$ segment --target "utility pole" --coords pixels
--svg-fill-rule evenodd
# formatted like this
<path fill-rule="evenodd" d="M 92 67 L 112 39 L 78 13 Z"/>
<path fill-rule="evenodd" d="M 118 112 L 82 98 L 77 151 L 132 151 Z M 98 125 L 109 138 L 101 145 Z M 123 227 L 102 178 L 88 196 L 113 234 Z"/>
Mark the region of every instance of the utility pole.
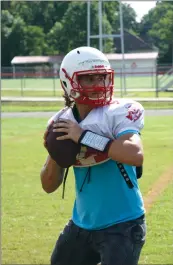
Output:
<path fill-rule="evenodd" d="M 102 24 L 102 0 L 99 0 L 98 5 L 98 11 L 99 25 L 99 47 L 100 51 L 104 52 L 103 51 L 103 39 Z"/>
<path fill-rule="evenodd" d="M 126 76 L 125 61 L 124 52 L 125 54 L 124 43 L 124 30 L 123 15 L 122 4 L 121 0 L 119 0 L 119 4 L 120 20 L 120 29 L 121 41 L 121 45 L 122 61 L 122 72 L 123 86 L 123 90 L 126 95 Z"/>
<path fill-rule="evenodd" d="M 90 24 L 91 26 L 90 17 L 90 6 L 91 4 L 89 0 L 87 3 L 87 46 L 90 46 L 90 34 L 91 36 L 90 29 Z"/>

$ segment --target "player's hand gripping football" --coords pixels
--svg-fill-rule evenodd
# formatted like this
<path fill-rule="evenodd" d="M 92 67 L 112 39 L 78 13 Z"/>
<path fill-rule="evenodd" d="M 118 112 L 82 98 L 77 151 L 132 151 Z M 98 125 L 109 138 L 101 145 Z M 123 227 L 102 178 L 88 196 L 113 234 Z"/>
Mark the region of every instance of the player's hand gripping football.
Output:
<path fill-rule="evenodd" d="M 49 125 L 44 133 L 43 138 L 43 144 L 46 149 L 47 149 L 47 141 L 46 141 L 49 131 L 49 127 L 53 125 L 52 124 L 55 122 L 53 120 L 50 125 Z"/>
<path fill-rule="evenodd" d="M 45 133 L 44 131 L 43 140 L 43 144 L 46 149 L 47 149 L 47 144 L 46 140 L 48 133 L 48 129 L 46 129 Z"/>
<path fill-rule="evenodd" d="M 65 140 L 70 139 L 74 141 L 76 143 L 78 143 L 78 141 L 83 131 L 79 125 L 78 124 L 78 123 L 72 121 L 67 119 L 62 119 L 57 122 L 53 124 L 54 130 L 53 128 L 53 132 L 63 132 L 67 134 L 56 138 L 58 140 Z"/>

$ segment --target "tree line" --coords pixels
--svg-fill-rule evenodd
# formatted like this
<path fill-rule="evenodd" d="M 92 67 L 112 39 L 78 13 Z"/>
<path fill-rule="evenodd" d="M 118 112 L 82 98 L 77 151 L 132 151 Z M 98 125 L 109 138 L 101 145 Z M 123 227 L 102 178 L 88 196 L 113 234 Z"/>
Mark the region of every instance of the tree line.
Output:
<path fill-rule="evenodd" d="M 87 41 L 87 3 L 83 1 L 80 2 L 66 1 L 1 1 L 1 62 L 2 66 L 9 66 L 14 56 L 43 55 L 50 55 L 65 54 L 73 48 L 86 45 Z M 134 9 L 128 4 L 123 4 L 123 10 L 124 28 L 139 37 L 140 37 L 159 49 L 159 63 L 171 63 L 173 55 L 173 1 L 158 1 L 155 8 L 151 9 L 147 15 L 145 15 L 139 24 L 136 19 L 137 15 Z M 103 10 L 103 33 L 108 34 L 112 34 L 118 31 L 120 26 L 119 21 L 119 5 L 117 1 L 102 2 Z M 99 23 L 98 18 L 98 2 L 94 1 L 91 4 L 91 35 L 98 34 Z M 114 42 L 111 38 L 103 40 L 104 53 L 115 52 Z M 98 40 L 92 38 L 91 46 L 98 48 Z"/>

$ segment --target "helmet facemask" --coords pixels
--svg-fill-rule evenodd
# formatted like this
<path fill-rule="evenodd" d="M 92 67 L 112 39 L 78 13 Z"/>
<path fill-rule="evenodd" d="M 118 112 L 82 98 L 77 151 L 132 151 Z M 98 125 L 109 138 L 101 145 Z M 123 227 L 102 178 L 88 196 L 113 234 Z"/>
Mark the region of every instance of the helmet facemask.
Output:
<path fill-rule="evenodd" d="M 65 69 L 62 69 L 67 79 L 69 80 L 71 88 L 69 96 L 75 100 L 75 102 L 79 103 L 80 104 L 89 105 L 93 107 L 97 107 L 107 105 L 111 103 L 113 93 L 114 77 L 114 71 L 111 69 L 98 69 L 83 71 L 74 72 L 72 78 L 68 75 Z M 95 84 L 87 86 L 87 85 L 82 84 L 80 80 L 85 76 L 92 76 L 90 75 L 95 75 L 101 77 L 102 82 L 101 83 L 103 84 Z"/>

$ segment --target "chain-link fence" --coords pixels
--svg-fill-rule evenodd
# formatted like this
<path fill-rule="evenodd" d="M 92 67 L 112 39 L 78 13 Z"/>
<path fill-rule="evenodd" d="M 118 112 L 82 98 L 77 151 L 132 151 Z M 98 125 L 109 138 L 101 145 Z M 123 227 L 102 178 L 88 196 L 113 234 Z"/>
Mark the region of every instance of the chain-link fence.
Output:
<path fill-rule="evenodd" d="M 47 96 L 61 96 L 62 92 L 59 77 L 59 71 L 55 70 L 50 66 L 46 65 L 37 66 L 11 67 L 1 67 L 1 87 L 3 96 L 38 96 L 42 97 Z M 161 76 L 165 75 L 170 69 L 170 66 L 162 65 L 157 68 L 153 68 L 141 67 L 137 69 L 125 69 L 124 75 L 121 68 L 115 69 L 115 76 L 114 81 L 115 87 L 115 91 L 118 95 L 122 95 L 124 93 L 129 93 L 134 94 L 138 96 L 147 96 L 151 92 L 155 93 L 158 89 L 157 85 L 158 85 L 157 79 L 158 75 Z"/>

